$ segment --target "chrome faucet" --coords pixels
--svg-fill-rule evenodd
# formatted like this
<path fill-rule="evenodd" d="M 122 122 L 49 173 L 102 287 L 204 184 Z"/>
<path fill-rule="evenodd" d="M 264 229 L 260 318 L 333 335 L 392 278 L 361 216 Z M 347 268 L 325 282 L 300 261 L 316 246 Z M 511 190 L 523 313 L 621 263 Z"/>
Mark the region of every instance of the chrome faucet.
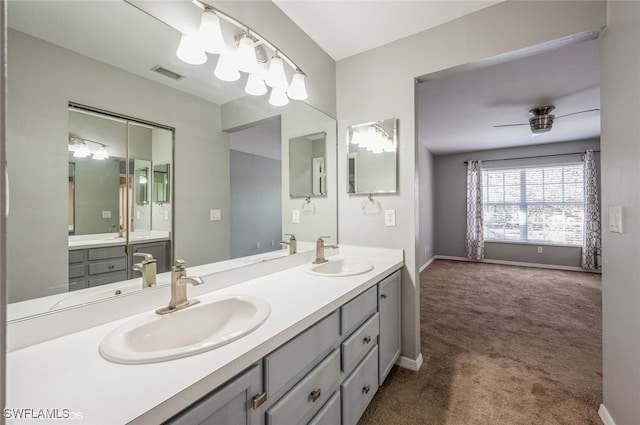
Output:
<path fill-rule="evenodd" d="M 137 252 L 132 254 L 134 256 L 143 257 L 142 262 L 134 264 L 132 267 L 133 270 L 140 271 L 142 274 L 142 287 L 145 288 L 152 287 L 156 285 L 156 261 L 151 254 L 139 252 Z"/>
<path fill-rule="evenodd" d="M 288 245 L 289 249 L 289 255 L 294 254 L 296 254 L 297 250 L 297 242 L 296 238 L 294 234 L 286 234 L 285 232 L 285 235 L 290 237 L 288 241 L 280 241 L 279 243 L 282 245 Z"/>
<path fill-rule="evenodd" d="M 124 233 L 126 230 L 126 228 L 122 225 L 119 226 L 118 237 L 124 237 Z"/>
<path fill-rule="evenodd" d="M 191 300 L 187 299 L 187 284 L 200 285 L 204 283 L 200 277 L 186 277 L 186 269 L 184 260 L 176 260 L 175 264 L 172 268 L 171 275 L 171 298 L 168 306 L 156 310 L 156 314 L 165 314 L 174 312 L 199 303 L 199 300 L 195 299 Z"/>
<path fill-rule="evenodd" d="M 329 236 L 322 236 L 317 239 L 316 244 L 316 258 L 313 262 L 313 264 L 319 264 L 329 261 L 325 259 L 324 252 L 325 248 L 338 248 L 338 245 L 325 245 L 324 242 L 323 238 L 329 238 Z"/>

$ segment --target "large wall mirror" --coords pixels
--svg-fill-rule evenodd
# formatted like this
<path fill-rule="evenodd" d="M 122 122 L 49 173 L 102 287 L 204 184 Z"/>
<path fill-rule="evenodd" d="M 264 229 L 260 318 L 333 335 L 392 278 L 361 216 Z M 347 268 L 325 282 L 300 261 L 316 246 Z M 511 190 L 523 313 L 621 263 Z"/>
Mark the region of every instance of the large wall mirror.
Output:
<path fill-rule="evenodd" d="M 352 194 L 396 193 L 397 189 L 397 119 L 388 119 L 374 122 L 365 123 L 348 127 L 347 134 L 348 151 L 347 162 L 347 193 Z"/>
<path fill-rule="evenodd" d="M 324 234 L 337 238 L 336 162 L 336 121 L 299 100 L 282 107 L 269 106 L 266 96 L 245 96 L 246 75 L 234 84 L 212 78 L 214 62 L 201 68 L 181 63 L 175 55 L 181 34 L 174 28 L 126 2 L 37 2 L 9 1 L 8 6 L 8 58 L 7 153 L 11 210 L 7 219 L 7 259 L 8 319 L 14 320 L 51 311 L 53 305 L 70 306 L 99 299 L 95 291 L 117 285 L 101 273 L 98 277 L 86 275 L 89 261 L 107 262 L 105 273 L 118 273 L 132 291 L 142 290 L 139 277 L 131 273 L 132 253 L 143 249 L 158 257 L 168 248 L 167 265 L 175 258 L 185 259 L 188 268 L 216 262 L 220 269 L 246 266 L 288 252 L 280 243 L 286 233 L 297 234 L 299 249 Z M 290 198 L 289 140 L 299 136 L 325 133 L 325 195 L 317 200 L 315 213 L 293 223 L 292 212 L 299 209 L 301 200 Z M 74 157 L 69 145 L 85 143 L 95 153 L 103 147 L 109 154 L 102 160 Z M 278 157 L 262 160 L 271 156 L 257 148 L 266 140 L 259 128 L 267 122 L 278 131 L 271 136 Z M 117 248 L 93 260 L 79 259 L 82 250 L 128 246 L 125 258 Z M 234 231 L 234 211 L 242 211 L 246 222 L 259 227 L 259 231 Z M 258 179 L 266 175 L 262 195 L 249 192 L 252 186 L 242 179 Z M 250 146 L 244 153 L 233 141 L 244 132 Z M 152 70 L 159 66 L 179 74 L 177 80 Z M 179 2 L 176 7 L 192 7 L 191 2 Z M 159 285 L 169 282 L 158 278 Z"/>

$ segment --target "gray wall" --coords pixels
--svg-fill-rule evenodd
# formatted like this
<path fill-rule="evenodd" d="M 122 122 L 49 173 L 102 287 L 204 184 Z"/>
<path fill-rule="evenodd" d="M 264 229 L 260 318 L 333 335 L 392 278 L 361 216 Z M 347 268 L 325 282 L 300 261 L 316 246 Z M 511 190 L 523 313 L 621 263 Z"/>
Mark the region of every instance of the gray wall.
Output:
<path fill-rule="evenodd" d="M 501 149 L 446 155 L 438 155 L 434 157 L 434 171 L 435 191 L 434 200 L 435 214 L 434 255 L 465 257 L 466 208 L 466 165 L 464 161 L 477 159 L 488 160 L 518 158 L 531 156 L 581 152 L 587 149 L 600 150 L 599 140 L 557 143 L 519 148 Z M 543 254 L 536 253 L 538 245 L 511 243 L 502 243 L 486 242 L 485 259 L 575 267 L 580 267 L 581 259 L 581 248 L 543 245 Z M 555 158 L 532 158 L 528 164 L 556 162 Z M 560 160 L 580 159 L 580 155 L 560 157 Z M 497 162 L 487 162 L 487 166 L 496 166 Z M 595 154 L 597 160 L 600 155 Z M 516 162 L 509 163 L 516 166 Z"/>
<path fill-rule="evenodd" d="M 503 2 L 439 26 L 337 62 L 336 66 L 339 149 L 338 174 L 339 213 L 338 222 L 341 243 L 404 249 L 406 266 L 402 278 L 402 355 L 410 359 L 417 359 L 420 353 L 419 318 L 418 249 L 416 241 L 420 239 L 418 224 L 420 214 L 417 210 L 418 198 L 416 191 L 422 190 L 417 168 L 419 164 L 415 133 L 415 78 L 447 69 L 472 63 L 575 34 L 600 28 L 606 24 L 606 3 L 596 1 L 510 1 Z M 384 209 L 396 209 L 398 226 L 384 227 L 384 216 L 363 216 L 360 207 L 363 197 L 346 195 L 346 130 L 348 126 L 396 116 L 399 120 L 399 194 L 378 197 Z"/>
<path fill-rule="evenodd" d="M 602 289 L 603 315 L 603 377 L 604 405 L 617 425 L 636 425 L 640 417 L 640 243 L 640 191 L 638 185 L 640 178 L 640 129 L 638 122 L 640 114 L 640 2 L 608 2 L 608 27 L 602 39 L 601 60 L 602 183 L 603 187 L 603 209 L 613 206 L 623 206 L 623 233 L 612 233 L 605 230 L 603 234 L 603 251 L 606 256 L 604 261 Z M 607 228 L 608 220 L 606 216 L 602 227 Z"/>
<path fill-rule="evenodd" d="M 281 201 L 281 161 L 247 153 L 231 150 L 230 154 L 231 190 L 231 258 L 247 256 L 280 249 L 279 241 L 282 240 L 281 218 L 282 214 Z"/>
<path fill-rule="evenodd" d="M 417 242 L 418 252 L 418 265 L 422 268 L 429 260 L 433 258 L 434 236 L 434 157 L 430 151 L 419 142 L 417 145 L 418 171 L 418 183 L 419 190 L 416 195 L 418 200 L 418 217 L 417 224 L 419 237 Z M 418 140 L 420 140 L 420 134 L 418 134 Z"/>

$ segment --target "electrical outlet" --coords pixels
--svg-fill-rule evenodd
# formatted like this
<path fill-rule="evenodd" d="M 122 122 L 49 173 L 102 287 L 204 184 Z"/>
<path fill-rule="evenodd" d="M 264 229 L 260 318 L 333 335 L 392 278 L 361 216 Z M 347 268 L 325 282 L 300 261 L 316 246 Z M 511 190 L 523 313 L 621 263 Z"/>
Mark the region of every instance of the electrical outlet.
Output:
<path fill-rule="evenodd" d="M 210 212 L 210 221 L 220 221 L 221 219 L 221 210 L 219 209 L 211 209 Z"/>
<path fill-rule="evenodd" d="M 102 211 L 102 218 L 109 219 L 107 218 L 111 218 L 111 211 Z"/>
<path fill-rule="evenodd" d="M 396 210 L 394 209 L 384 210 L 385 226 L 392 227 L 396 226 Z"/>
<path fill-rule="evenodd" d="M 300 210 L 292 210 L 292 223 L 295 224 L 299 224 L 300 222 Z"/>
<path fill-rule="evenodd" d="M 543 253 L 543 247 L 539 247 L 541 246 L 537 247 L 537 253 L 539 254 Z"/>

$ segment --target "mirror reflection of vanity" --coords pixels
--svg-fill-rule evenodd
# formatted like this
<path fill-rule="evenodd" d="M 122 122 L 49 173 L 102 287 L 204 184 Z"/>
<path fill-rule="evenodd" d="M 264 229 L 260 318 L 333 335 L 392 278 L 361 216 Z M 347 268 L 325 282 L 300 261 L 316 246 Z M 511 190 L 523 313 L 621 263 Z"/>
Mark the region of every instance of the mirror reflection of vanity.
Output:
<path fill-rule="evenodd" d="M 8 62 L 7 152 L 11 209 L 7 221 L 7 277 L 10 320 L 48 311 L 52 303 L 67 297 L 77 250 L 114 248 L 122 228 L 124 245 L 131 248 L 119 265 L 128 276 L 137 244 L 170 243 L 168 259 L 183 258 L 189 267 L 218 262 L 221 268 L 248 266 L 248 261 L 231 259 L 230 133 L 242 127 L 247 128 L 269 117 L 281 116 L 281 215 L 277 222 L 283 233 L 294 233 L 302 243 L 324 234 L 337 238 L 336 169 L 336 121 L 299 100 L 279 109 L 268 105 L 265 97 L 249 98 L 242 93 L 246 79 L 234 86 L 211 78 L 211 69 L 195 74 L 192 66 L 181 64 L 175 56 L 179 32 L 125 2 L 27 2 L 9 1 Z M 316 133 L 326 133 L 324 193 L 313 216 L 304 216 L 300 223 L 292 223 L 292 210 L 300 209 L 300 200 L 289 198 L 289 138 Z M 128 147 L 96 134 L 76 134 L 75 115 L 100 118 L 94 114 L 68 110 L 70 104 L 113 113 L 112 124 L 125 117 L 135 117 L 118 130 L 124 140 L 130 139 Z M 111 165 L 110 171 L 100 171 L 100 176 L 114 175 L 118 189 L 92 190 L 83 195 L 83 167 L 91 161 Z M 68 148 L 71 135 L 107 145 L 110 157 L 101 161 L 85 158 L 72 160 Z M 177 82 L 150 70 L 158 64 L 187 76 Z M 147 145 L 133 143 L 132 137 L 150 131 L 153 135 L 151 155 Z M 98 203 L 85 224 L 83 209 L 93 202 Z M 83 246 L 81 239 L 89 241 L 102 234 L 98 247 Z M 112 258 L 82 259 L 83 274 L 90 261 L 110 262 Z M 156 157 L 156 132 L 166 144 Z M 151 240 L 152 232 L 166 232 L 166 240 Z M 32 170 L 37 176 L 24 178 L 24 170 Z M 76 290 L 77 295 L 96 288 Z M 40 310 L 30 308 L 38 301 Z M 131 283 L 138 289 L 139 278 Z M 274 249 L 282 248 L 275 239 Z M 271 246 L 271 240 L 258 242 Z"/>
<path fill-rule="evenodd" d="M 347 193 L 352 194 L 368 194 L 395 193 L 397 189 L 397 119 L 387 119 L 348 127 L 347 134 L 348 149 L 347 166 Z"/>

